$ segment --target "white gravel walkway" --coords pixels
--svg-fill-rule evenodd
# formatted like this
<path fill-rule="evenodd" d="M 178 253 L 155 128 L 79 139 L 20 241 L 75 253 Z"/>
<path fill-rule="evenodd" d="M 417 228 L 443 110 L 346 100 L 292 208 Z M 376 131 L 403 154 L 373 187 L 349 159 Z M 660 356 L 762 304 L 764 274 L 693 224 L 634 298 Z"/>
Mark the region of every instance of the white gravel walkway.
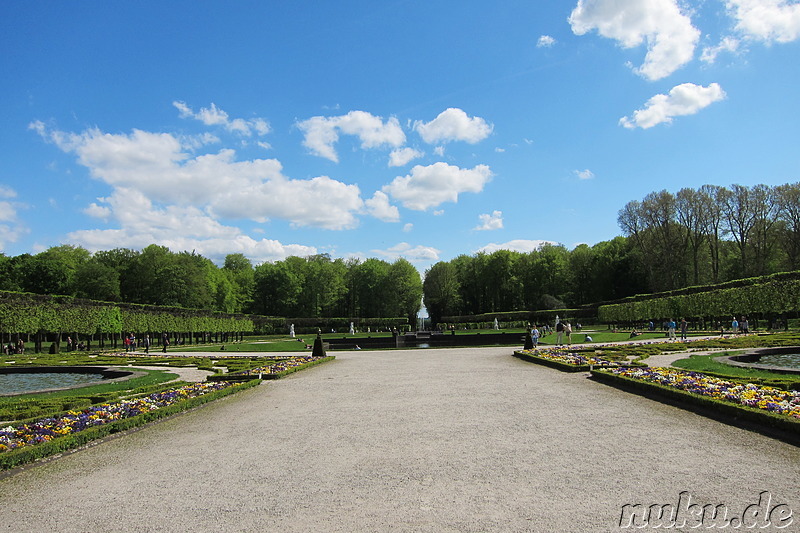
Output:
<path fill-rule="evenodd" d="M 558 532 L 617 531 L 623 504 L 677 504 L 680 491 L 688 491 L 696 504 L 725 504 L 734 515 L 758 500 L 760 491 L 769 491 L 773 505 L 784 502 L 795 512 L 795 526 L 800 527 L 800 448 L 597 383 L 580 374 L 564 373 L 514 358 L 509 347 L 336 353 L 337 360 L 252 389 L 160 423 L 0 480 L 0 530 L 19 532 L 176 532 L 180 531 L 325 532 Z"/>

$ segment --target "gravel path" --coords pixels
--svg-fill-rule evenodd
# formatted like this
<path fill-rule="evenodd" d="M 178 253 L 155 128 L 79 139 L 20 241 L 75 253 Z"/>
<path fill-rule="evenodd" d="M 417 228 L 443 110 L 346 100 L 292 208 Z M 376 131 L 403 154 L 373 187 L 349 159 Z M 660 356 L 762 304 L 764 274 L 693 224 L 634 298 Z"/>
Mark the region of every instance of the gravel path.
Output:
<path fill-rule="evenodd" d="M 515 359 L 507 346 L 497 348 L 337 352 L 337 360 L 275 381 L 0 480 L 0 530 L 20 532 L 177 531 L 356 532 L 617 531 L 623 504 L 677 504 L 680 491 L 688 491 L 696 504 L 726 504 L 733 515 L 759 500 L 759 492 L 770 491 L 773 505 L 785 502 L 795 513 L 793 528 L 800 525 L 800 448 L 588 380 L 585 374 L 570 374 Z"/>

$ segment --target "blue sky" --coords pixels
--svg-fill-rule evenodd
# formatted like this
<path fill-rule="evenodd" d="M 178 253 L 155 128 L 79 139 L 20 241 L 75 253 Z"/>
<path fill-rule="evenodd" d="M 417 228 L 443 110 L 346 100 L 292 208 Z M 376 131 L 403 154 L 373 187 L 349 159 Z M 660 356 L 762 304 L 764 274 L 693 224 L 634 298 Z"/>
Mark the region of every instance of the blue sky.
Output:
<path fill-rule="evenodd" d="M 626 204 L 656 190 L 717 185 L 797 182 L 800 157 L 798 78 L 800 71 L 800 4 L 793 0 L 600 0 L 479 2 L 475 1 L 207 2 L 29 2 L 6 0 L 0 6 L 0 249 L 7 255 L 34 253 L 59 244 L 77 244 L 93 251 L 161 244 L 175 251 L 193 250 L 220 263 L 228 253 L 242 252 L 255 263 L 323 252 L 338 257 L 407 258 L 423 270 L 438 260 L 500 248 L 529 251 L 545 240 L 566 245 L 592 244 L 621 235 L 616 214 Z"/>

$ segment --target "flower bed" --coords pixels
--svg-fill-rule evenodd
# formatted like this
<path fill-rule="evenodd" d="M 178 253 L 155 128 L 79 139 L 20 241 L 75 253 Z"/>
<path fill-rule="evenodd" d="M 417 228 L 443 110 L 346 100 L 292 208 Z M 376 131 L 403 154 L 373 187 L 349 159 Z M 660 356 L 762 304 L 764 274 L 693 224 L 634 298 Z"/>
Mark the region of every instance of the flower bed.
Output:
<path fill-rule="evenodd" d="M 268 380 L 273 379 L 278 379 L 293 372 L 335 359 L 334 356 L 321 357 L 308 355 L 295 356 L 276 358 L 275 363 L 238 372 L 209 376 L 208 379 L 214 381 L 235 381 L 248 380 L 256 378 Z"/>
<path fill-rule="evenodd" d="M 82 445 L 92 440 L 135 427 L 142 424 L 180 412 L 249 387 L 258 384 L 259 380 L 255 379 L 248 383 L 240 384 L 221 382 L 195 383 L 148 395 L 144 397 L 99 404 L 80 411 L 68 411 L 60 416 L 39 419 L 0 429 L 0 469 L 11 468 Z"/>
<path fill-rule="evenodd" d="M 576 352 L 571 352 L 567 349 L 559 348 L 540 348 L 531 350 L 520 350 L 514 352 L 514 356 L 532 362 L 570 372 L 588 371 L 593 367 L 609 368 L 622 366 L 622 364 L 604 358 L 599 356 L 593 356 Z"/>
<path fill-rule="evenodd" d="M 745 420 L 791 432 L 800 436 L 800 391 L 785 391 L 781 389 L 749 383 L 741 383 L 707 375 L 702 373 L 670 368 L 618 368 L 592 371 L 592 375 L 598 380 L 646 394 L 650 394 L 675 400 L 682 404 L 698 406 L 733 419 L 741 418 Z"/>

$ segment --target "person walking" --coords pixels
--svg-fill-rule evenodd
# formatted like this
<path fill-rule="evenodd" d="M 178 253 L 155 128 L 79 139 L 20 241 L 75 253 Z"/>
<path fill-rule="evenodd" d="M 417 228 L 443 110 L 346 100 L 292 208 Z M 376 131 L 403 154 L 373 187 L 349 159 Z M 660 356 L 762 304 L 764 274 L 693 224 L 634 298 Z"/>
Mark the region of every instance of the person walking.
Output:
<path fill-rule="evenodd" d="M 687 340 L 687 336 L 688 324 L 684 317 L 683 319 L 682 317 L 680 325 L 681 338 L 682 342 Z"/>
<path fill-rule="evenodd" d="M 668 336 L 669 340 L 677 340 L 676 333 L 676 323 L 673 318 L 670 318 L 668 322 Z"/>
<path fill-rule="evenodd" d="M 558 347 L 562 346 L 563 342 L 564 330 L 564 323 L 560 321 L 556 324 L 556 329 L 557 339 L 556 344 Z"/>

